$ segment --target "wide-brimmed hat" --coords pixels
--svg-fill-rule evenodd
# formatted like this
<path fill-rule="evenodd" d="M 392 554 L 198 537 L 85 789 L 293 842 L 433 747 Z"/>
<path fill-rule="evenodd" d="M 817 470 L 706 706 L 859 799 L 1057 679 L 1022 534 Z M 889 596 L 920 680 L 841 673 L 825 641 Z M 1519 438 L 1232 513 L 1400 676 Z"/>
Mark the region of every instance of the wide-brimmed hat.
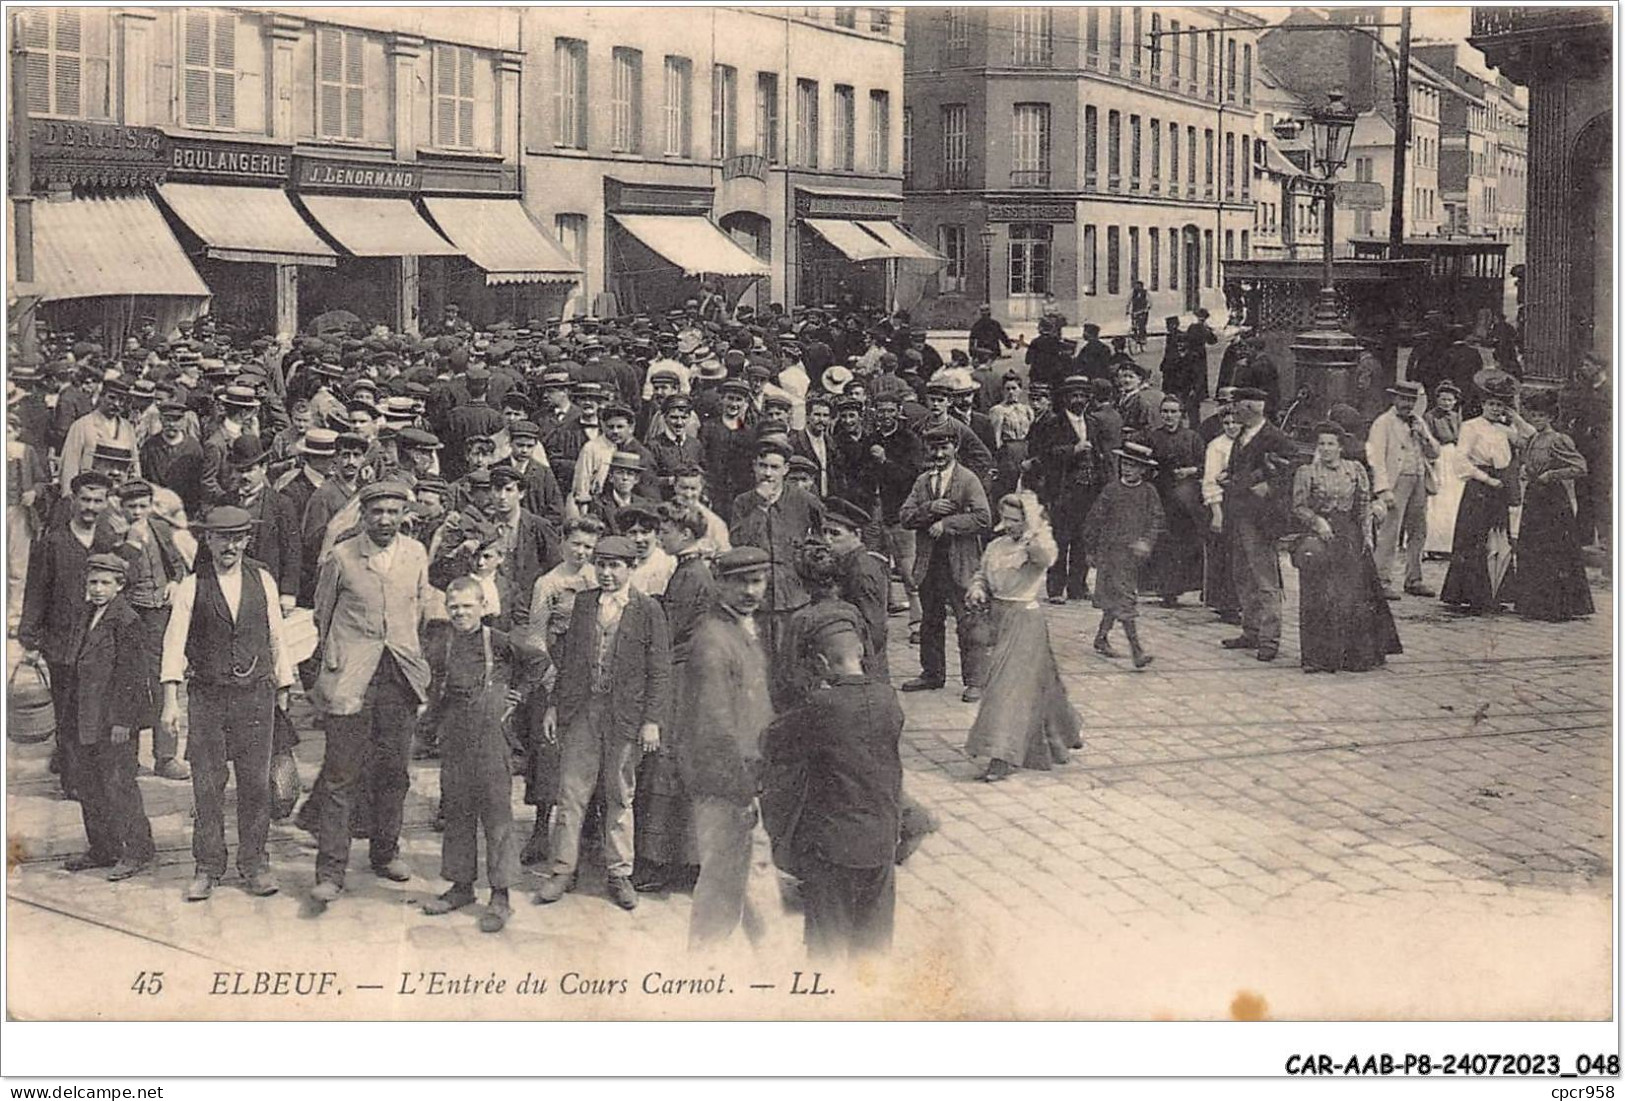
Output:
<path fill-rule="evenodd" d="M 294 446 L 293 450 L 298 454 L 320 457 L 335 455 L 338 434 L 332 430 L 321 428 L 310 428 L 305 431 L 302 437 Z"/>
<path fill-rule="evenodd" d="M 1484 397 L 1508 403 L 1515 399 L 1517 391 L 1517 380 L 1512 376 L 1499 368 L 1485 367 L 1474 374 L 1473 383 Z"/>
<path fill-rule="evenodd" d="M 1113 454 L 1119 458 L 1155 470 L 1159 464 L 1151 447 L 1145 444 L 1131 441 L 1125 443 L 1119 448 L 1114 450 Z"/>
<path fill-rule="evenodd" d="M 1412 381 L 1397 381 L 1391 386 L 1387 387 L 1386 393 L 1398 397 L 1408 397 L 1419 401 L 1424 395 L 1424 389 L 1421 383 Z"/>

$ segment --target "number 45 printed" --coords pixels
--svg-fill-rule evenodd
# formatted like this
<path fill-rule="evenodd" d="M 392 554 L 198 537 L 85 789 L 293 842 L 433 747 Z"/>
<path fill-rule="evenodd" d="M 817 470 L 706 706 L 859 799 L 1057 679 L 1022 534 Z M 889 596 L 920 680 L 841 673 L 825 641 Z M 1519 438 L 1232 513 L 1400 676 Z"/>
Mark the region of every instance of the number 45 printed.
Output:
<path fill-rule="evenodd" d="M 162 992 L 164 971 L 140 971 L 129 989 L 140 995 L 156 996 Z"/>

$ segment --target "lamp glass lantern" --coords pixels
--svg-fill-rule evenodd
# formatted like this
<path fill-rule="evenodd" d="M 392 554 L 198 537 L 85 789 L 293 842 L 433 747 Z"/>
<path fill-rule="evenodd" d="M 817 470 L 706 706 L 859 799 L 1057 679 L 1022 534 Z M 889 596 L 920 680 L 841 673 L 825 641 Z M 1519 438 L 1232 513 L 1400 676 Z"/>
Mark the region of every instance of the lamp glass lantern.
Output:
<path fill-rule="evenodd" d="M 1314 112 L 1310 125 L 1313 156 L 1325 179 L 1331 179 L 1346 164 L 1352 143 L 1357 117 L 1344 103 L 1344 97 L 1339 93 L 1333 92 L 1328 95 L 1326 106 Z"/>

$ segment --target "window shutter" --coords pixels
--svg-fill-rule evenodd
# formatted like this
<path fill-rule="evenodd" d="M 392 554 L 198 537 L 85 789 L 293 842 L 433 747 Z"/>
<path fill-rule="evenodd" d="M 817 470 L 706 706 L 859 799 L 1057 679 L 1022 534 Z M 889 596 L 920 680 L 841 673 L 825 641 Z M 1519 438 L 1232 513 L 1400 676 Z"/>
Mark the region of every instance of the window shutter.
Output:
<path fill-rule="evenodd" d="M 319 132 L 323 137 L 341 136 L 342 62 L 342 32 L 333 28 L 320 28 L 317 33 L 318 57 L 319 109 Z"/>
<path fill-rule="evenodd" d="M 184 94 L 184 113 L 186 124 L 193 126 L 208 126 L 210 122 L 210 94 L 211 74 L 210 70 L 209 13 L 201 11 L 187 11 L 185 15 L 184 63 L 185 69 Z"/>
<path fill-rule="evenodd" d="M 462 47 L 458 51 L 460 63 L 458 74 L 457 131 L 458 144 L 465 147 L 474 146 L 474 136 L 474 51 Z"/>
<path fill-rule="evenodd" d="M 454 47 L 437 45 L 435 49 L 434 62 L 436 91 L 435 104 L 435 143 L 442 145 L 454 144 L 455 139 L 456 115 L 456 51 Z"/>
<path fill-rule="evenodd" d="M 358 33 L 348 33 L 344 35 L 345 48 L 344 95 L 345 135 L 353 140 L 363 138 L 363 108 L 365 84 L 364 75 L 363 50 L 365 43 L 365 37 Z"/>
<path fill-rule="evenodd" d="M 55 114 L 79 115 L 81 111 L 81 60 L 79 56 L 82 46 L 80 9 L 64 8 L 55 11 L 55 69 L 54 74 Z M 49 16 L 42 12 L 41 21 Z"/>
<path fill-rule="evenodd" d="M 214 125 L 232 129 L 235 125 L 235 50 L 236 16 L 232 13 L 214 13 Z"/>

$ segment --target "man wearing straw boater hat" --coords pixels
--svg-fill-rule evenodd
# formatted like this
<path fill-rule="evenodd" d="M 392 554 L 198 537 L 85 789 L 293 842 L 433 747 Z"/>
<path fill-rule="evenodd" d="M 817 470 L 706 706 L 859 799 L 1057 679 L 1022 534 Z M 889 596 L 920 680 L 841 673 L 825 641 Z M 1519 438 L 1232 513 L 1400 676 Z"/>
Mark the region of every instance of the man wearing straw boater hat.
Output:
<path fill-rule="evenodd" d="M 270 817 L 270 771 L 274 709 L 286 710 L 294 673 L 283 638 L 283 622 L 277 582 L 261 564 L 246 556 L 255 521 L 248 511 L 235 506 L 219 506 L 193 527 L 202 533 L 206 552 L 199 555 L 196 571 L 177 584 L 165 633 L 160 676 L 163 692 L 161 723 L 172 737 L 179 732 L 179 685 L 186 680 L 189 722 L 187 755 L 191 763 L 196 812 L 192 848 L 197 871 L 184 896 L 190 901 L 206 901 L 225 873 L 227 856 L 224 823 L 224 799 L 228 762 L 235 776 L 239 852 L 237 864 L 245 891 L 257 896 L 273 895 L 279 889 L 270 874 L 266 846 Z"/>

